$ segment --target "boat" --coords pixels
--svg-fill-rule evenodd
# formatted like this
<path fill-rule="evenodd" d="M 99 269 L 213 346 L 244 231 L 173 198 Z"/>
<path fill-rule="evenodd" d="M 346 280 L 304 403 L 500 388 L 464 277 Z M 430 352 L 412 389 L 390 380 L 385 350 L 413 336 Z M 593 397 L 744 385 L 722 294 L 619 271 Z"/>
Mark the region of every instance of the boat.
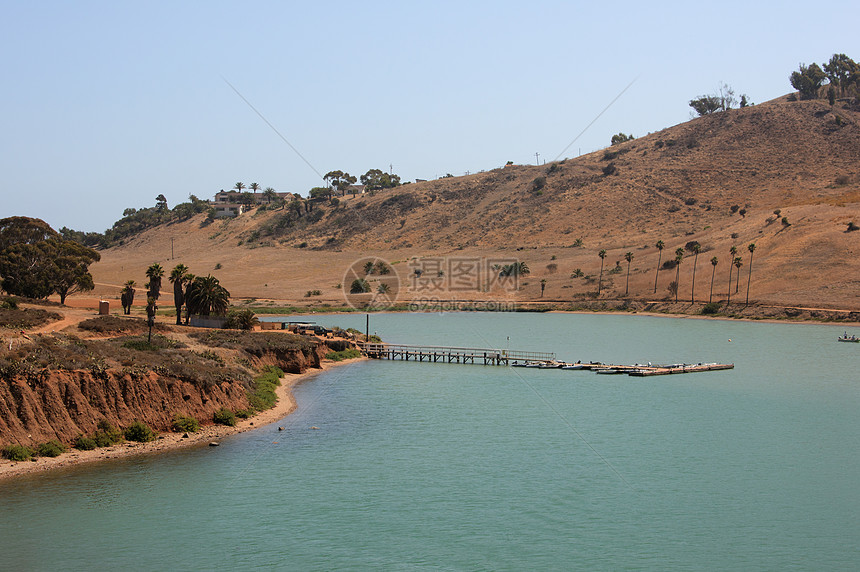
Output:
<path fill-rule="evenodd" d="M 595 373 L 599 374 L 610 375 L 626 373 L 626 370 L 617 368 L 606 368 L 602 369 L 595 369 Z"/>
<path fill-rule="evenodd" d="M 562 366 L 561 369 L 566 370 L 581 370 L 586 369 L 586 365 L 582 364 L 568 364 Z"/>
<path fill-rule="evenodd" d="M 860 338 L 859 338 L 855 335 L 848 336 L 847 332 L 845 332 L 845 334 L 836 339 L 840 342 L 859 343 L 860 343 Z"/>
<path fill-rule="evenodd" d="M 542 362 L 538 364 L 538 368 L 543 369 L 558 369 L 564 366 L 566 364 L 559 362 Z"/>

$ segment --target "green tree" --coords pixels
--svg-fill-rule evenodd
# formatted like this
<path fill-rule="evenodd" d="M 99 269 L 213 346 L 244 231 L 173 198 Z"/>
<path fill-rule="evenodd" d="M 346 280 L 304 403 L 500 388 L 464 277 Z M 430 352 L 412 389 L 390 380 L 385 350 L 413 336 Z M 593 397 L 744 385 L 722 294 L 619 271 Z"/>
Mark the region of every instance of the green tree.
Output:
<path fill-rule="evenodd" d="M 816 64 L 814 63 L 807 66 L 801 63 L 798 71 L 792 72 L 789 79 L 791 84 L 799 93 L 802 100 L 814 99 L 818 97 L 818 93 L 819 89 L 827 77 L 823 70 Z"/>
<path fill-rule="evenodd" d="M 679 301 L 678 300 L 678 294 L 680 282 L 679 280 L 680 276 L 680 269 L 681 263 L 684 257 L 684 247 L 678 247 L 675 252 L 676 272 L 676 278 L 675 282 L 676 286 L 675 291 L 675 302 Z"/>
<path fill-rule="evenodd" d="M 752 270 L 753 256 L 756 247 L 755 243 L 750 243 L 748 246 L 748 250 L 750 253 L 750 257 L 748 273 L 748 285 L 746 295 L 746 302 L 747 306 L 749 302 L 749 296 Z"/>
<path fill-rule="evenodd" d="M 715 256 L 711 258 L 710 262 L 712 265 L 712 279 L 710 285 L 709 303 L 712 303 L 713 287 L 716 267 L 718 263 L 718 258 Z"/>
<path fill-rule="evenodd" d="M 166 198 L 163 194 L 159 194 L 156 198 L 156 210 L 159 212 L 168 212 L 168 206 Z"/>
<path fill-rule="evenodd" d="M 256 195 L 257 191 L 261 188 L 259 184 L 255 182 L 253 182 L 247 187 L 252 191 L 253 195 Z"/>
<path fill-rule="evenodd" d="M 629 279 L 630 269 L 631 263 L 635 255 L 631 252 L 626 252 L 624 257 L 627 262 L 627 271 L 626 284 L 625 295 L 628 295 L 629 291 Z"/>
<path fill-rule="evenodd" d="M 180 263 L 173 268 L 169 277 L 169 281 L 173 284 L 174 294 L 174 304 L 176 312 L 176 325 L 181 325 L 182 309 L 185 303 L 184 281 L 189 269 L 185 265 Z"/>
<path fill-rule="evenodd" d="M 662 252 L 665 246 L 664 242 L 662 240 L 658 240 L 655 246 L 658 250 L 658 260 L 657 267 L 655 275 L 654 291 L 655 295 L 657 291 L 657 282 L 659 274 Z"/>
<path fill-rule="evenodd" d="M 100 255 L 95 251 L 74 241 L 59 239 L 48 239 L 53 249 L 53 267 L 51 271 L 53 287 L 54 291 L 60 296 L 60 303 L 64 305 L 67 295 L 77 292 L 91 291 L 95 288 L 92 276 L 88 270 L 89 265 L 100 260 Z"/>
<path fill-rule="evenodd" d="M 135 288 L 134 287 L 136 283 L 134 280 L 128 280 L 123 287 L 121 291 L 121 302 L 124 314 L 129 315 L 133 304 L 135 292 Z"/>
<path fill-rule="evenodd" d="M 400 177 L 397 175 L 386 173 L 378 169 L 370 169 L 365 174 L 360 177 L 361 183 L 370 191 L 396 187 L 400 185 Z"/>
<path fill-rule="evenodd" d="M 614 145 L 634 140 L 633 134 L 627 135 L 622 132 L 619 133 L 611 137 L 611 145 Z"/>
<path fill-rule="evenodd" d="M 232 188 L 236 190 L 236 192 L 240 193 L 247 187 L 244 183 L 240 181 L 241 182 L 236 182 Z"/>
<path fill-rule="evenodd" d="M 694 292 L 695 284 L 695 280 L 698 256 L 701 248 L 697 241 L 692 247 L 694 254 L 694 267 L 692 279 L 691 292 L 691 303 L 695 303 Z"/>
<path fill-rule="evenodd" d="M 732 291 L 731 290 L 732 269 L 735 265 L 735 259 L 737 252 L 737 247 L 733 245 L 730 249 L 730 255 L 729 274 L 728 289 L 727 302 L 727 306 L 730 304 Z"/>
<path fill-rule="evenodd" d="M 193 283 L 196 278 L 197 277 L 193 274 L 189 272 L 185 274 L 183 281 L 184 285 L 184 296 L 186 312 L 185 313 L 185 326 L 189 325 L 190 317 L 191 313 L 188 306 L 188 297 Z"/>
<path fill-rule="evenodd" d="M 705 116 L 716 112 L 720 110 L 720 102 L 719 97 L 712 95 L 704 95 L 689 101 L 689 106 L 693 108 L 699 116 Z"/>
<path fill-rule="evenodd" d="M 860 80 L 860 66 L 850 58 L 844 54 L 834 54 L 828 63 L 824 64 L 823 70 L 831 85 L 839 87 L 840 95 L 845 95 L 847 89 L 853 84 Z"/>
<path fill-rule="evenodd" d="M 605 249 L 601 249 L 598 254 L 601 260 L 598 288 L 598 297 L 602 289 L 602 278 L 605 256 L 606 258 L 607 253 Z"/>
<path fill-rule="evenodd" d="M 229 303 L 230 293 L 220 283 L 218 279 L 210 275 L 203 277 L 197 276 L 192 283 L 187 296 L 186 301 L 189 313 L 204 316 L 215 315 L 222 316 L 226 314 Z"/>
<path fill-rule="evenodd" d="M 277 193 L 274 188 L 270 187 L 266 187 L 263 192 L 263 197 L 267 200 L 267 204 L 271 204 L 272 201 L 277 199 L 278 197 Z"/>
<path fill-rule="evenodd" d="M 225 328 L 229 329 L 252 330 L 259 321 L 254 312 L 249 309 L 237 309 L 233 308 L 227 314 L 227 319 L 224 325 Z"/>

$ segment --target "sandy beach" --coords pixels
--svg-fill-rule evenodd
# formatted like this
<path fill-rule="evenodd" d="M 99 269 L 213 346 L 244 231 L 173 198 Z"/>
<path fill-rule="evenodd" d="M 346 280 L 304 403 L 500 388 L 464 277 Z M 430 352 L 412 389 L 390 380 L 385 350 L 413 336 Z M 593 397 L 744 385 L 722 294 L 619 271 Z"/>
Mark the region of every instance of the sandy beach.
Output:
<path fill-rule="evenodd" d="M 32 461 L 14 462 L 0 459 L 0 481 L 13 478 L 81 464 L 162 452 L 192 446 L 198 446 L 219 441 L 227 436 L 260 428 L 278 421 L 293 412 L 297 406 L 291 390 L 300 382 L 307 380 L 327 370 L 365 359 L 355 358 L 339 362 L 323 361 L 321 369 L 312 369 L 300 374 L 285 374 L 281 379 L 281 384 L 276 390 L 278 401 L 274 407 L 248 419 L 240 419 L 235 427 L 210 424 L 203 426 L 198 432 L 185 434 L 168 432 L 160 434 L 157 440 L 147 443 L 124 442 L 113 446 L 87 451 L 81 451 L 71 448 L 65 453 L 57 457 L 39 457 Z"/>

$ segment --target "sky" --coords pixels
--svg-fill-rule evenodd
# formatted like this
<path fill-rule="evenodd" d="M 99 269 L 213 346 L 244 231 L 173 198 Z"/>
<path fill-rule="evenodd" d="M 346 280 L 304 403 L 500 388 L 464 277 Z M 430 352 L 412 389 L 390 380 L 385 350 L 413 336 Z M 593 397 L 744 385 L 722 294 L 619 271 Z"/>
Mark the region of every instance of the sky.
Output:
<path fill-rule="evenodd" d="M 240 182 L 305 194 L 335 168 L 358 176 L 370 169 L 392 170 L 405 181 L 494 169 L 510 161 L 525 164 L 572 157 L 606 147 L 615 132 L 642 136 L 691 119 L 690 98 L 715 92 L 722 81 L 757 104 L 791 92 L 788 76 L 802 63 L 823 63 L 838 52 L 860 60 L 859 3 L 834 0 L 818 8 L 806 2 L 720 2 L 705 6 L 687 2 L 556 2 L 542 1 L 338 2 L 246 1 L 164 2 L 66 1 L 0 3 L 0 61 L 2 65 L 0 167 L 4 182 L 0 218 L 17 215 L 41 218 L 54 227 L 103 232 L 127 209 L 155 206 L 155 196 L 164 193 L 170 207 L 192 195 L 205 199 Z"/>

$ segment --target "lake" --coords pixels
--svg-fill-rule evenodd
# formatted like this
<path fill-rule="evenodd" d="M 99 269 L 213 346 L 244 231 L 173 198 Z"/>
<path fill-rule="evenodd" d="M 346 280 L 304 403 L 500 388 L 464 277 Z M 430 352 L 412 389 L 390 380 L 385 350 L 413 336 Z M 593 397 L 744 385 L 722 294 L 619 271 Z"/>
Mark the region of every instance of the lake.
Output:
<path fill-rule="evenodd" d="M 318 374 L 296 388 L 299 410 L 278 423 L 225 439 L 219 448 L 204 447 L 87 466 L 0 483 L 0 552 L 4 569 L 136 569 L 143 570 L 235 568 L 407 570 L 776 569 L 854 570 L 860 561 L 860 346 L 835 342 L 845 327 L 614 315 L 502 313 L 371 314 L 369 328 L 390 342 L 555 352 L 559 359 L 617 363 L 734 362 L 734 370 L 658 377 L 601 376 L 588 372 L 369 360 Z M 323 325 L 365 329 L 365 315 L 305 316 Z"/>

